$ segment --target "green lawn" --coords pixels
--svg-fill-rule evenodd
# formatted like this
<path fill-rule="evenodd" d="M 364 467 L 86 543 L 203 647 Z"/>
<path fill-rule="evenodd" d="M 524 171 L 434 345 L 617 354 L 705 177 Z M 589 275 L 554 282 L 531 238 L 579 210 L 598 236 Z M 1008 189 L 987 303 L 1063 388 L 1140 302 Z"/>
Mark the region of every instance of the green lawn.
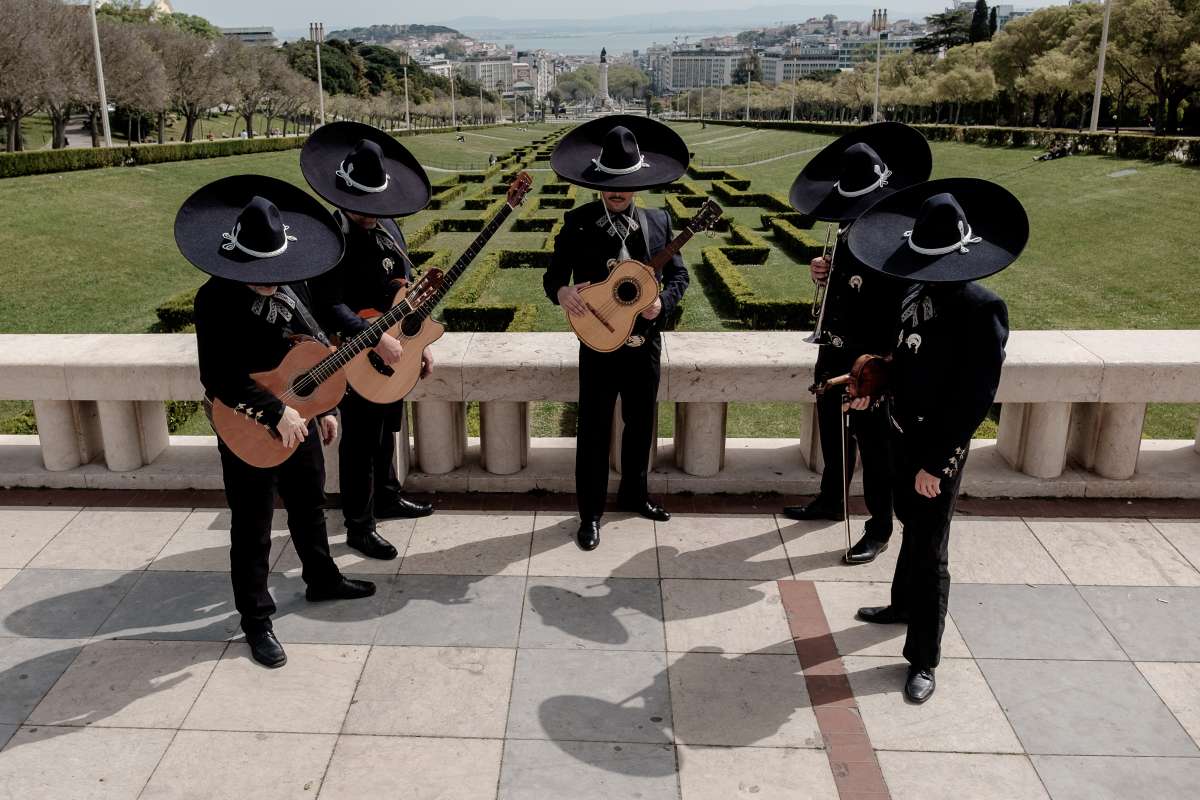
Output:
<path fill-rule="evenodd" d="M 974 176 L 995 180 L 1011 189 L 1028 208 L 1032 231 L 1029 247 L 1016 265 L 988 282 L 1008 300 L 1014 328 L 1200 328 L 1200 311 L 1188 276 L 1195 274 L 1194 255 L 1200 248 L 1200 227 L 1194 222 L 1200 170 L 1089 155 L 1034 163 L 1035 150 L 934 143 L 935 177 Z M 0 182 L 0 215 L 15 222 L 0 228 L 0 249 L 9 254 L 0 301 L 0 332 L 145 331 L 155 322 L 154 308 L 166 298 L 198 285 L 204 278 L 177 255 L 170 226 L 179 203 L 196 187 L 223 175 L 255 171 L 304 185 L 295 151 L 241 157 L 11 179 Z M 676 125 L 701 164 L 731 164 L 734 172 L 753 181 L 753 191 L 785 194 L 799 168 L 832 136 L 685 123 Z M 439 181 L 449 166 L 477 167 L 560 126 L 550 124 L 465 131 L 463 143 L 453 134 L 422 135 L 403 140 Z M 531 328 L 543 331 L 567 330 L 561 311 L 543 298 L 540 269 L 503 269 L 483 293 L 482 303 L 529 304 L 537 310 Z M 764 265 L 740 267 L 753 289 L 769 296 L 809 298 L 813 290 L 805 267 L 777 248 Z M 684 253 L 693 274 L 680 325 L 682 330 L 729 330 L 743 327 L 713 306 L 710 289 L 696 274 L 702 248 L 714 242 L 698 237 Z M 799 428 L 793 406 L 739 404 L 730 409 L 730 435 L 793 436 Z M 1200 406 L 1157 406 L 1148 415 L 1146 436 L 1191 438 Z M 552 435 L 572 429 L 559 404 L 539 404 L 533 422 L 537 434 Z M 488 250 L 539 248 L 547 234 L 513 232 L 510 223 L 496 235 Z M 474 186 L 445 210 L 423 212 L 401 222 L 405 230 L 415 230 L 437 215 L 466 216 L 462 200 L 476 193 Z M 441 232 L 421 248 L 460 252 L 475 234 Z M 25 404 L 0 404 L 0 428 L 21 426 Z M 759 230 L 761 208 L 729 208 L 727 216 Z M 545 160 L 533 164 L 535 181 L 550 180 Z M 668 436 L 674 420 L 664 407 L 659 434 Z M 662 206 L 662 194 L 646 195 L 647 205 Z M 578 203 L 590 199 L 591 192 L 580 192 Z"/>

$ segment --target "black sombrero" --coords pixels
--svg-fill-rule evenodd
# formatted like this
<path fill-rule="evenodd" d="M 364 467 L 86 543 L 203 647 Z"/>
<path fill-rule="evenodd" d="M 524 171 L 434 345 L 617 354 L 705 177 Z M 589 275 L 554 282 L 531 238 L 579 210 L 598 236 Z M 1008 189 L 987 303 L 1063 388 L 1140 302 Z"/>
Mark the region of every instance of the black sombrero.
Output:
<path fill-rule="evenodd" d="M 571 131 L 558 143 L 551 156 L 551 165 L 556 174 L 565 181 L 587 188 L 602 191 L 638 191 L 671 183 L 683 175 L 689 162 L 688 148 L 682 138 L 667 125 L 646 117 L 631 115 L 609 115 L 584 123 Z"/>
<path fill-rule="evenodd" d="M 952 178 L 931 181 L 897 192 L 875 204 L 850 227 L 847 243 L 852 254 L 867 267 L 885 274 L 921 282 L 961 282 L 977 280 L 999 272 L 1016 260 L 1028 241 L 1029 225 L 1027 214 L 1015 196 L 997 184 L 975 178 Z"/>
<path fill-rule="evenodd" d="M 909 126 L 895 122 L 882 122 L 862 127 L 840 137 L 812 158 L 793 182 L 789 196 L 790 204 L 798 211 L 824 221 L 851 222 L 882 197 L 929 179 L 932 168 L 932 157 L 928 143 L 920 132 Z"/>
<path fill-rule="evenodd" d="M 208 274 L 245 283 L 268 285 L 293 282 L 313 277 L 329 270 L 340 261 L 345 246 L 342 232 L 326 208 L 306 191 L 279 179 L 257 175 L 238 175 L 220 179 L 203 186 L 186 200 L 177 213 L 174 230 L 177 246 L 187 260 Z"/>
<path fill-rule="evenodd" d="M 341 121 L 321 126 L 310 135 L 301 151 L 300 162 L 304 177 L 318 195 L 339 208 L 362 215 L 376 217 L 397 217 L 416 213 L 427 205 L 431 196 L 431 186 L 427 174 L 412 154 L 392 136 L 374 127 L 357 122 Z"/>

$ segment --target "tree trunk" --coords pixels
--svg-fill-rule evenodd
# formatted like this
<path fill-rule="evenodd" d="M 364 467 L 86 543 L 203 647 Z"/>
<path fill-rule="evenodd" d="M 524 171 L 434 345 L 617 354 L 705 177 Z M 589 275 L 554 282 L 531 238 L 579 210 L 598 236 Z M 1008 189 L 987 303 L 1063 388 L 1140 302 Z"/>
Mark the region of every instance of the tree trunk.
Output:
<path fill-rule="evenodd" d="M 158 144 L 165 144 L 166 113 L 165 110 L 159 112 L 158 127 Z"/>
<path fill-rule="evenodd" d="M 6 151 L 13 152 L 17 150 L 17 134 L 19 130 L 19 120 L 10 120 L 6 124 Z"/>
<path fill-rule="evenodd" d="M 1165 125 L 1166 133 L 1173 135 L 1178 132 L 1179 106 L 1184 96 L 1177 92 L 1173 92 L 1168 95 L 1167 101 Z"/>
<path fill-rule="evenodd" d="M 253 113 L 242 116 L 245 122 L 245 128 L 248 139 L 253 138 L 254 134 L 253 127 Z"/>
<path fill-rule="evenodd" d="M 90 130 L 92 143 L 92 147 L 95 148 L 100 146 L 99 132 L 99 126 L 100 126 L 98 110 L 94 108 L 90 110 L 90 117 L 91 121 Z"/>
<path fill-rule="evenodd" d="M 185 125 L 183 137 L 183 142 L 192 142 L 194 138 L 195 128 L 198 115 L 190 112 L 185 112 Z"/>

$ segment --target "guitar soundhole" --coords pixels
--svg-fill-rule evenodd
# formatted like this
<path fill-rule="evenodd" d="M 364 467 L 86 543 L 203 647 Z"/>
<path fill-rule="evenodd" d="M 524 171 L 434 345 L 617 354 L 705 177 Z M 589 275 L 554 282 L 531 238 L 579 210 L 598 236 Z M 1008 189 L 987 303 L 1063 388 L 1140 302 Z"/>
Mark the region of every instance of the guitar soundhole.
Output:
<path fill-rule="evenodd" d="M 409 337 L 415 336 L 420 330 L 423 320 L 415 314 L 410 314 L 402 319 L 400 325 L 400 329 L 404 336 Z"/>
<path fill-rule="evenodd" d="M 641 292 L 639 284 L 635 281 L 631 280 L 622 280 L 616 286 L 614 292 L 616 299 L 623 304 L 631 304 L 637 301 L 640 296 Z"/>
<path fill-rule="evenodd" d="M 296 377 L 291 384 L 291 388 L 293 392 L 297 397 L 306 398 L 316 389 L 318 384 L 307 372 Z"/>

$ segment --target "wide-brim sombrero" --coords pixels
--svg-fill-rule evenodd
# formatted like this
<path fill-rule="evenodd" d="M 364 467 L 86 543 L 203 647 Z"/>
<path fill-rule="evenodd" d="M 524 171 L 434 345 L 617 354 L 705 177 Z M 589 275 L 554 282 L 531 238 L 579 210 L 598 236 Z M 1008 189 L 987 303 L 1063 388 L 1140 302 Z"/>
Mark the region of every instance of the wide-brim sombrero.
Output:
<path fill-rule="evenodd" d="M 376 217 L 398 217 L 412 214 L 425 208 L 431 197 L 431 185 L 428 176 L 413 154 L 391 135 L 370 125 L 348 121 L 339 121 L 319 127 L 309 137 L 301 151 L 300 162 L 303 175 L 314 191 L 322 198 L 337 207 L 360 215 Z M 386 188 L 375 191 L 367 191 L 356 187 L 339 174 L 346 160 L 363 140 L 376 144 L 382 152 L 382 165 L 387 177 Z"/>

